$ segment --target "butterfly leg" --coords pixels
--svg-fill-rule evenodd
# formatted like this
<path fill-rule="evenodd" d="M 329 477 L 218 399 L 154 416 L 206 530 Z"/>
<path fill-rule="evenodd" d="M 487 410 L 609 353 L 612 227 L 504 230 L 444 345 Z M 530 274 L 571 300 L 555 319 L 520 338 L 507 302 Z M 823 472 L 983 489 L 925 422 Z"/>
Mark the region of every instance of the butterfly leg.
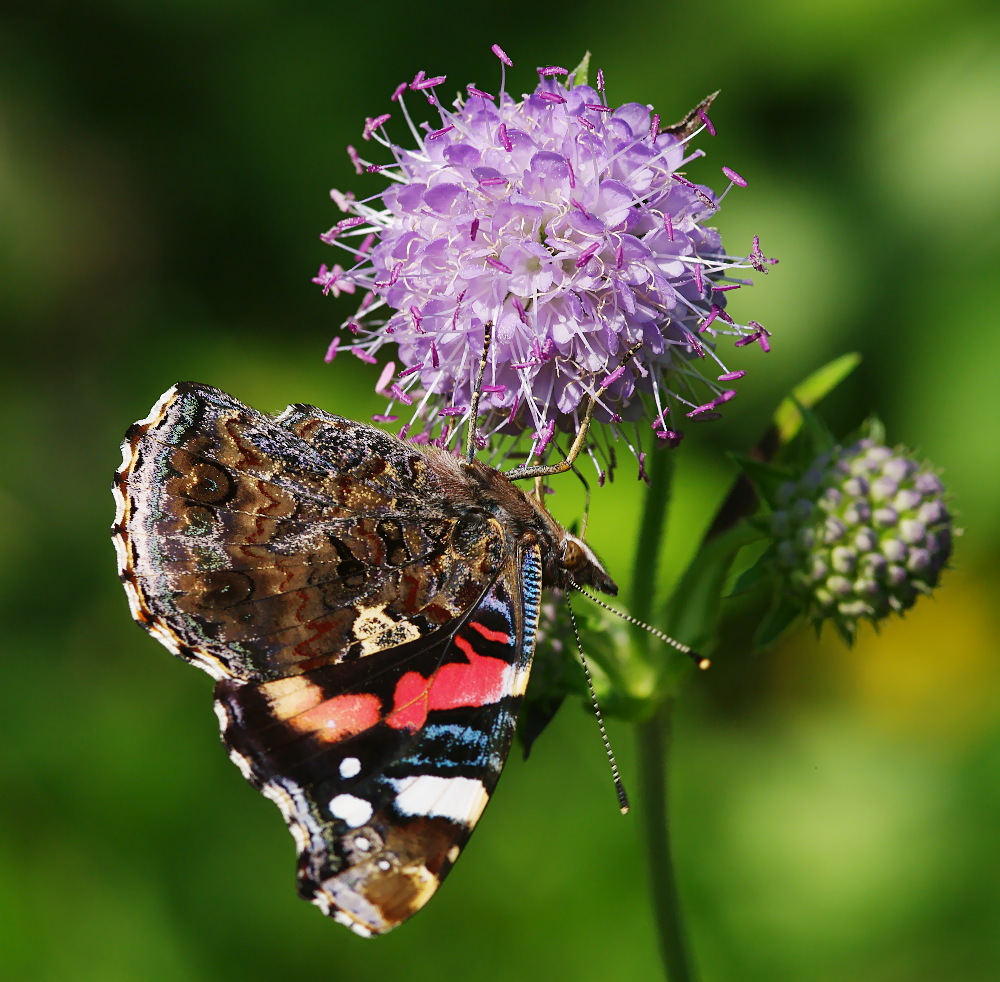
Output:
<path fill-rule="evenodd" d="M 479 365 L 476 382 L 473 390 L 470 408 L 466 446 L 466 462 L 471 464 L 475 456 L 476 451 L 475 440 L 481 392 L 487 359 L 492 337 L 492 322 L 487 322 L 484 329 L 484 343 Z"/>
<path fill-rule="evenodd" d="M 511 481 L 525 479 L 541 478 L 565 472 L 571 469 L 583 448 L 588 430 L 598 401 L 610 386 L 604 385 L 589 397 L 586 411 L 575 438 L 564 459 L 554 464 L 529 466 L 523 465 L 506 472 L 505 476 Z M 642 341 L 637 341 L 628 350 L 619 362 L 619 367 L 624 366 L 638 350 L 641 346 Z"/>

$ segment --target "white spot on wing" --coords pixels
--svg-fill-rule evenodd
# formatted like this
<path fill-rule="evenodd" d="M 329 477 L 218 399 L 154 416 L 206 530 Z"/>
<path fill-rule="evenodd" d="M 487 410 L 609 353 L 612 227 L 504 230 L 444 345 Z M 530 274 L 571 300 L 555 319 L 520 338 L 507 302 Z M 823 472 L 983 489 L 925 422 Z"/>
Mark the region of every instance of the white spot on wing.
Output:
<path fill-rule="evenodd" d="M 330 802 L 329 807 L 332 815 L 342 820 L 349 826 L 353 828 L 363 825 L 372 817 L 373 809 L 371 803 L 361 798 L 347 794 L 341 794 L 334 797 Z"/>
<path fill-rule="evenodd" d="M 213 709 L 217 717 L 220 727 L 220 731 L 224 732 L 229 725 L 230 721 L 229 712 L 221 700 L 213 700 Z"/>
<path fill-rule="evenodd" d="M 397 795 L 395 801 L 396 808 L 404 814 L 432 817 L 443 817 L 460 824 L 471 826 L 477 821 L 489 800 L 489 796 L 483 784 L 479 780 L 462 777 L 449 778 L 433 775 L 419 775 L 393 782 Z"/>
<path fill-rule="evenodd" d="M 361 763 L 359 759 L 355 757 L 343 758 L 339 766 L 339 770 L 341 777 L 348 779 L 356 776 L 361 770 Z"/>
<path fill-rule="evenodd" d="M 352 628 L 355 637 L 361 645 L 363 654 L 370 654 L 417 639 L 420 635 L 420 630 L 415 624 L 406 620 L 398 621 L 387 615 L 384 604 L 362 610 L 355 619 Z"/>

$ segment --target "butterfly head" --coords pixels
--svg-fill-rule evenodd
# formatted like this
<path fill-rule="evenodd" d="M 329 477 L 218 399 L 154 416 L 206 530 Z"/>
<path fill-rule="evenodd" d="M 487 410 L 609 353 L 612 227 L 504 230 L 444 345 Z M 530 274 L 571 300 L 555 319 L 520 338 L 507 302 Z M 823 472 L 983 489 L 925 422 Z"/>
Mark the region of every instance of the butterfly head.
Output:
<path fill-rule="evenodd" d="M 589 587 L 613 596 L 617 594 L 618 588 L 605 569 L 591 548 L 581 539 L 569 532 L 561 529 L 562 537 L 559 548 L 556 573 L 557 585 L 565 588 L 574 586 Z"/>
<path fill-rule="evenodd" d="M 452 454 L 436 449 L 424 451 L 424 458 L 437 477 L 442 495 L 452 508 L 467 519 L 483 520 L 488 517 L 502 526 L 520 547 L 538 544 L 543 564 L 542 584 L 546 587 L 568 590 L 576 586 L 589 588 L 614 596 L 619 590 L 594 552 L 582 539 L 572 534 L 556 521 L 539 499 L 517 487 L 502 473 L 477 461 L 465 463 Z"/>

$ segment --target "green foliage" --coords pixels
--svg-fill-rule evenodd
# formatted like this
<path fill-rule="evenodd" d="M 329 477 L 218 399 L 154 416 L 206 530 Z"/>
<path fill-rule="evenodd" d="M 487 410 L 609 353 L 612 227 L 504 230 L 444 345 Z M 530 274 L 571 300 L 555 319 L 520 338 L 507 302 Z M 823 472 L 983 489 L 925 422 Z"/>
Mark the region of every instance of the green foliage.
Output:
<path fill-rule="evenodd" d="M 860 366 L 863 357 L 857 352 L 846 354 L 834 359 L 804 379 L 780 404 L 773 417 L 780 445 L 787 446 L 795 438 L 804 422 L 808 422 L 807 414 L 802 410 L 812 408 L 829 394 Z"/>
<path fill-rule="evenodd" d="M 579 63 L 574 69 L 570 71 L 570 75 L 574 80 L 575 85 L 585 86 L 590 84 L 589 79 L 591 53 L 588 49 Z"/>

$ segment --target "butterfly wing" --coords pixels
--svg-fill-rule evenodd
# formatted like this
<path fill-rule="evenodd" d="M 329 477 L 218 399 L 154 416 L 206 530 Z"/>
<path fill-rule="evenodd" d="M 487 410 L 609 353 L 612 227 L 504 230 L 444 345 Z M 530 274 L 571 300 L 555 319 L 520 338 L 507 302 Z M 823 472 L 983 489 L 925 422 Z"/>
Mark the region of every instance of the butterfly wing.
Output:
<path fill-rule="evenodd" d="M 275 418 L 258 413 L 217 389 L 184 382 L 165 393 L 147 418 L 129 429 L 114 487 L 118 508 L 113 532 L 122 576 L 134 618 L 173 652 L 216 677 L 248 681 L 280 678 L 321 665 L 365 656 L 431 634 L 466 611 L 477 601 L 503 563 L 507 547 L 498 524 L 463 517 L 450 507 L 422 453 L 371 427 L 297 405 Z"/>
<path fill-rule="evenodd" d="M 542 568 L 537 546 L 514 556 L 468 614 L 436 633 L 357 661 L 326 666 L 283 679 L 253 684 L 224 679 L 216 685 L 216 706 L 226 744 L 244 775 L 280 808 L 297 845 L 299 894 L 362 936 L 385 933 L 425 905 L 455 861 L 487 803 L 507 757 L 533 654 Z"/>
<path fill-rule="evenodd" d="M 174 653 L 216 677 L 216 708 L 229 753 L 247 778 L 278 805 L 297 843 L 299 893 L 363 936 L 386 932 L 423 906 L 453 864 L 489 798 L 509 749 L 532 655 L 542 574 L 539 548 L 522 542 L 484 509 L 457 508 L 422 453 L 374 429 L 306 406 L 292 406 L 276 419 L 256 412 L 216 389 L 184 382 L 167 391 L 147 418 L 129 429 L 115 483 L 117 514 L 113 530 L 121 574 L 135 619 Z"/>

